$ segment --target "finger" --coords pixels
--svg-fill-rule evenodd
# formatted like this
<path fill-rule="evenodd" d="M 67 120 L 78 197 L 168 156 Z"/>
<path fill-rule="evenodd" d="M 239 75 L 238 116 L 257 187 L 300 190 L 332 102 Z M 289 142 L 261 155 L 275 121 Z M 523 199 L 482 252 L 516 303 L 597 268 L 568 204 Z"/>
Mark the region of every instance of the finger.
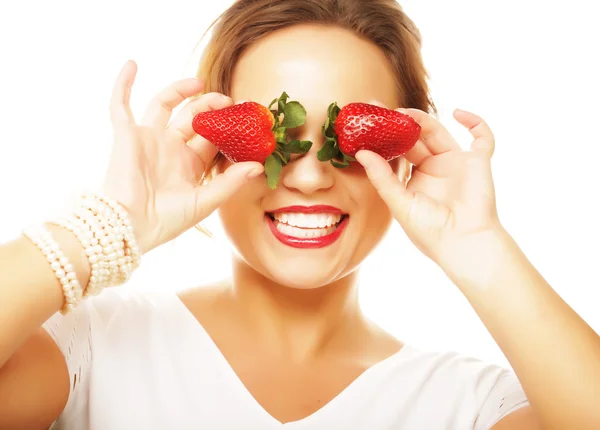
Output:
<path fill-rule="evenodd" d="M 168 124 L 174 109 L 185 100 L 200 93 L 204 87 L 204 83 L 200 80 L 195 78 L 189 78 L 177 81 L 165 88 L 156 95 L 149 104 L 142 119 L 141 124 L 150 127 L 160 129 L 164 129 Z"/>
<path fill-rule="evenodd" d="M 204 164 L 206 166 L 210 165 L 210 163 L 219 151 L 213 144 L 206 139 L 199 135 L 195 135 L 192 139 L 187 142 L 187 145 Z"/>
<path fill-rule="evenodd" d="M 232 99 L 222 94 L 213 92 L 201 96 L 192 100 L 177 114 L 173 120 L 167 127 L 167 137 L 169 141 L 179 141 L 179 143 L 184 144 L 196 136 L 192 126 L 193 120 L 198 113 L 226 108 L 233 104 Z"/>
<path fill-rule="evenodd" d="M 234 194 L 251 179 L 263 174 L 264 168 L 260 163 L 252 162 L 246 162 L 244 163 L 235 163 L 225 170 L 222 174 L 218 175 L 206 185 L 192 189 L 193 196 L 195 203 L 196 224 L 207 217 Z"/>
<path fill-rule="evenodd" d="M 131 90 L 135 80 L 137 72 L 137 65 L 133 60 L 128 60 L 122 68 L 116 80 L 113 90 L 110 103 L 110 115 L 112 124 L 115 128 L 130 125 L 135 122 L 130 106 Z"/>
<path fill-rule="evenodd" d="M 405 158 L 414 165 L 419 165 L 426 159 L 433 155 L 423 140 L 419 139 L 410 151 L 405 154 Z M 384 108 L 389 109 L 385 104 L 377 100 L 371 100 L 367 103 Z M 398 112 L 404 113 L 405 109 L 397 109 Z"/>
<path fill-rule="evenodd" d="M 409 190 L 408 192 L 387 161 L 376 153 L 369 151 L 362 150 L 357 153 L 355 158 L 365 169 L 369 179 L 381 197 L 390 209 L 397 220 L 401 222 L 407 218 L 413 198 Z"/>
<path fill-rule="evenodd" d="M 431 155 L 441 154 L 456 149 L 460 149 L 460 147 L 454 138 L 446 128 L 435 118 L 431 115 L 421 110 L 409 108 L 409 109 L 400 108 L 395 110 L 410 116 L 422 127 L 420 139 L 424 148 L 418 148 L 412 153 L 410 158 L 406 157 L 411 163 L 418 165 L 417 161 L 421 162 L 424 161 L 425 147 Z M 421 155 L 419 158 L 411 159 L 414 155 Z"/>
<path fill-rule="evenodd" d="M 415 166 L 419 166 L 427 159 L 433 156 L 432 152 L 429 149 L 425 143 L 420 139 L 419 139 L 413 147 L 404 156 L 409 162 Z"/>
<path fill-rule="evenodd" d="M 471 145 L 471 151 L 483 154 L 490 158 L 492 157 L 495 150 L 495 138 L 488 124 L 480 117 L 472 113 L 458 109 L 454 111 L 454 118 L 461 124 L 466 127 L 474 138 L 474 140 Z"/>

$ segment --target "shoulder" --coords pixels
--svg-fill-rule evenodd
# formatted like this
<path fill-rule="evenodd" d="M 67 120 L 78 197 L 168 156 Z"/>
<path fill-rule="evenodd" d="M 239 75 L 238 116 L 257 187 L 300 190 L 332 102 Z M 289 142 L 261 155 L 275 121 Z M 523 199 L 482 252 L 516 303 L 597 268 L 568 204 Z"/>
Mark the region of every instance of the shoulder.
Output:
<path fill-rule="evenodd" d="M 89 338 L 97 340 L 109 336 L 122 337 L 127 335 L 148 332 L 149 327 L 163 325 L 173 320 L 173 315 L 181 317 L 181 311 L 176 293 L 166 292 L 144 292 L 128 289 L 113 288 L 105 290 L 99 295 L 87 298 L 71 313 L 66 315 L 56 314 L 46 322 L 46 328 L 53 334 L 63 332 L 61 337 L 68 336 L 69 332 L 77 331 L 82 332 L 89 332 Z"/>
<path fill-rule="evenodd" d="M 404 400 L 424 404 L 435 405 L 441 415 L 448 414 L 448 420 L 455 419 L 467 423 L 477 429 L 489 428 L 505 415 L 528 404 L 526 396 L 514 372 L 504 367 L 453 351 L 442 352 L 422 350 L 406 345 L 389 368 L 388 378 L 396 384 L 401 382 L 406 387 Z"/>
<path fill-rule="evenodd" d="M 94 320 L 113 323 L 123 320 L 148 319 L 160 318 L 162 316 L 179 310 L 178 306 L 180 303 L 176 292 L 159 292 L 153 291 L 149 292 L 124 288 L 114 288 L 105 290 L 98 296 L 89 298 L 84 302 L 85 312 L 89 312 Z"/>
<path fill-rule="evenodd" d="M 459 390 L 465 391 L 469 390 L 484 393 L 490 390 L 498 380 L 513 372 L 496 364 L 491 363 L 454 351 L 432 351 L 420 349 L 408 345 L 401 351 L 399 359 L 391 371 L 401 373 L 408 373 L 416 380 L 422 383 L 427 382 L 437 389 L 454 391 Z"/>

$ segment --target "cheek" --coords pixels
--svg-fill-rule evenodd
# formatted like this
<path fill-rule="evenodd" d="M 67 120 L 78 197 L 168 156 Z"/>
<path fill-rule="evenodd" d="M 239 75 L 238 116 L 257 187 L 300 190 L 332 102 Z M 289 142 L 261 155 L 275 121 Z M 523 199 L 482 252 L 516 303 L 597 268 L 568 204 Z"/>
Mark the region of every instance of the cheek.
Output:
<path fill-rule="evenodd" d="M 261 179 L 264 183 L 264 177 L 259 177 L 250 181 L 232 196 L 220 205 L 218 212 L 223 227 L 230 240 L 236 244 L 242 246 L 249 238 L 249 233 L 256 228 L 258 222 L 262 221 L 264 214 L 261 204 L 261 200 L 264 188 Z"/>

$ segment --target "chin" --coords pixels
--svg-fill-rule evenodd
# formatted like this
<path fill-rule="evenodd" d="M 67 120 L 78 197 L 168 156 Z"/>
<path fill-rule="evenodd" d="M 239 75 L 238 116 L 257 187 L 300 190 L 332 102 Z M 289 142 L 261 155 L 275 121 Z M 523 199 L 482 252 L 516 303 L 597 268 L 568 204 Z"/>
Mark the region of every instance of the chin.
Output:
<path fill-rule="evenodd" d="M 309 268 L 303 265 L 293 266 L 290 264 L 269 268 L 265 268 L 267 273 L 264 275 L 282 287 L 301 290 L 307 290 L 320 288 L 328 285 L 343 277 L 339 271 L 330 266 L 328 267 L 322 263 L 318 266 L 314 265 Z"/>

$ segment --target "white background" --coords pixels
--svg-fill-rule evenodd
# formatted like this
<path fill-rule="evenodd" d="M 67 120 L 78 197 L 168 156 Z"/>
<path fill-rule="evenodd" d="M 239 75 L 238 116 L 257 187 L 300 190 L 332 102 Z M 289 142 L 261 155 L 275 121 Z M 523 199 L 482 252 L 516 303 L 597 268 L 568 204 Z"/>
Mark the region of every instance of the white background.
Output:
<path fill-rule="evenodd" d="M 479 113 L 491 124 L 498 140 L 494 165 L 500 213 L 503 223 L 544 276 L 596 331 L 600 331 L 599 219 L 600 184 L 598 122 L 599 113 L 600 75 L 597 46 L 600 36 L 593 2 L 480 1 L 474 0 L 437 1 L 407 0 L 402 4 L 421 29 L 424 40 L 424 55 L 442 121 L 468 146 L 468 135 L 454 124 L 450 114 L 456 106 Z M 66 0 L 0 1 L 0 224 L 0 240 L 8 240 L 30 223 L 42 219 L 80 187 L 100 184 L 112 141 L 107 108 L 113 80 L 127 58 L 137 60 L 139 72 L 133 96 L 133 110 L 139 114 L 155 92 L 170 82 L 193 73 L 196 59 L 190 56 L 206 27 L 231 1 L 175 0 L 150 2 L 138 0 L 107 0 L 100 2 Z M 502 364 L 506 361 L 464 298 L 436 267 L 411 246 L 399 229 L 394 228 L 385 242 L 364 265 L 361 295 L 364 308 L 374 319 L 402 339 L 419 347 L 457 350 Z M 180 289 L 227 275 L 229 263 L 227 244 L 221 239 L 209 240 L 192 231 L 150 255 L 130 286 L 148 289 Z M 208 227 L 219 230 L 213 217 Z"/>

